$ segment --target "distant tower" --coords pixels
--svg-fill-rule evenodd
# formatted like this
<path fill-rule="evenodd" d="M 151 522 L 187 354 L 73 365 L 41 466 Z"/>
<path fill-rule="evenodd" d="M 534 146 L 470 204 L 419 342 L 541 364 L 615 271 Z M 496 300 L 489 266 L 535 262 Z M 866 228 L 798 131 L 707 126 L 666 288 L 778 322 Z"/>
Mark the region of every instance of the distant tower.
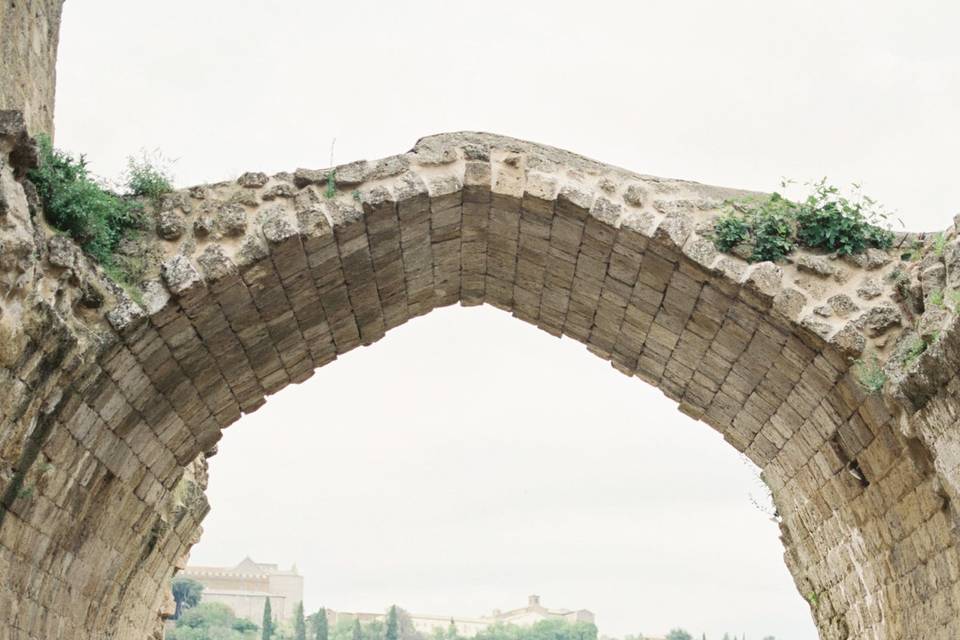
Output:
<path fill-rule="evenodd" d="M 533 608 L 540 607 L 540 599 L 539 595 L 528 595 L 528 607 Z"/>

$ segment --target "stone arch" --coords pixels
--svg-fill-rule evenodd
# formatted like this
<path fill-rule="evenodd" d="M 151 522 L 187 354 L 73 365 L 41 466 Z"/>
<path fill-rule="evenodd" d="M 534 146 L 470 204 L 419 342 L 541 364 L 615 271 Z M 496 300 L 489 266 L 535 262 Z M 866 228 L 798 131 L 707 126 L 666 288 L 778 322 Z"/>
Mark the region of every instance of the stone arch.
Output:
<path fill-rule="evenodd" d="M 716 252 L 707 231 L 723 200 L 748 193 L 640 175 L 540 145 L 487 134 L 459 133 L 424 138 L 407 154 L 320 171 L 243 175 L 236 181 L 195 187 L 167 196 L 156 213 L 158 237 L 145 244 L 158 264 L 136 291 L 124 291 L 105 278 L 67 240 L 43 237 L 12 164 L 3 173 L 9 239 L 25 229 L 21 261 L 30 286 L 9 287 L 0 325 L 7 345 L 0 422 L 0 461 L 4 461 L 0 546 L 0 620 L 15 637 L 140 637 L 156 628 L 167 582 L 198 536 L 205 506 L 205 459 L 231 422 L 263 405 L 266 397 L 354 348 L 376 342 L 394 327 L 441 305 L 489 303 L 554 335 L 576 339 L 620 371 L 658 387 L 690 417 L 708 423 L 761 468 L 779 509 L 785 560 L 824 638 L 957 638 L 958 564 L 953 498 L 957 487 L 954 361 L 960 359 L 953 319 L 941 319 L 944 335 L 905 376 L 879 393 L 868 393 L 857 381 L 851 360 L 868 348 L 886 350 L 907 323 L 885 276 L 895 267 L 882 254 L 845 262 L 803 252 L 790 264 L 753 263 Z M 22 158 L 26 137 L 7 135 L 4 153 Z"/>

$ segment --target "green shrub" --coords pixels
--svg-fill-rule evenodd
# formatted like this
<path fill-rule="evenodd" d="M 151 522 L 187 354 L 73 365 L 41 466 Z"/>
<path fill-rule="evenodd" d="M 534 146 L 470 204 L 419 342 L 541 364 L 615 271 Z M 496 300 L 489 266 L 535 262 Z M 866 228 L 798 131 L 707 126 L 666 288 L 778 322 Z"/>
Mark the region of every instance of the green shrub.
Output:
<path fill-rule="evenodd" d="M 39 139 L 39 166 L 28 173 L 28 177 L 35 185 L 43 205 L 45 216 L 50 225 L 73 238 L 93 260 L 102 266 L 109 277 L 124 288 L 135 301 L 142 303 L 142 293 L 135 286 L 144 276 L 147 264 L 142 255 L 123 255 L 116 252 L 121 242 L 136 235 L 145 222 L 145 212 L 140 199 L 148 199 L 156 203 L 162 195 L 172 190 L 169 173 L 162 167 L 160 158 L 151 159 L 145 153 L 138 159 L 130 156 L 124 178 L 125 194 L 121 195 L 107 188 L 90 173 L 84 156 L 76 157 L 53 147 L 49 137 L 41 135 Z"/>
<path fill-rule="evenodd" d="M 743 215 L 739 215 L 736 211 L 728 210 L 716 220 L 714 227 L 714 242 L 718 249 L 725 252 L 729 252 L 737 246 L 747 242 L 749 238 L 751 230 L 751 225 L 747 221 Z"/>
<path fill-rule="evenodd" d="M 102 186 L 90 175 L 84 156 L 76 157 L 53 148 L 48 136 L 38 136 L 40 165 L 28 173 L 28 177 L 36 187 L 42 202 L 47 221 L 55 228 L 65 232 L 71 237 L 97 262 L 105 266 L 112 265 L 115 250 L 123 238 L 142 223 L 143 211 L 138 203 L 125 199 Z"/>
<path fill-rule="evenodd" d="M 826 184 L 825 179 L 813 185 L 815 191 L 797 207 L 797 240 L 802 245 L 836 252 L 842 255 L 861 253 L 868 248 L 890 249 L 894 238 L 892 232 L 879 226 L 886 221 L 887 214 L 880 209 L 873 200 L 859 193 L 859 187 L 854 186 L 858 198 L 850 199 L 842 195 L 837 187 Z"/>
<path fill-rule="evenodd" d="M 728 203 L 726 211 L 718 218 L 714 228 L 714 242 L 721 251 L 729 252 L 738 245 L 746 245 L 752 249 L 747 261 L 780 261 L 794 249 L 793 203 L 774 192 L 769 198 L 761 200 L 747 200 Z"/>
<path fill-rule="evenodd" d="M 157 203 L 163 195 L 173 191 L 172 177 L 165 167 L 170 164 L 156 151 L 152 158 L 144 151 L 139 158 L 131 156 L 127 158 L 127 167 L 124 177 L 124 183 L 130 195 L 136 197 L 143 197 Z"/>
<path fill-rule="evenodd" d="M 894 241 L 892 232 L 879 226 L 889 217 L 873 200 L 859 193 L 859 188 L 855 186 L 856 197 L 852 199 L 843 196 L 837 188 L 821 181 L 813 184 L 813 192 L 802 203 L 792 202 L 776 192 L 763 199 L 742 200 L 727 203 L 727 208 L 714 225 L 714 243 L 720 251 L 728 252 L 740 245 L 751 246 L 750 262 L 765 260 L 777 261 L 789 254 L 797 244 L 838 253 L 842 255 L 860 253 L 869 248 L 889 249 Z"/>

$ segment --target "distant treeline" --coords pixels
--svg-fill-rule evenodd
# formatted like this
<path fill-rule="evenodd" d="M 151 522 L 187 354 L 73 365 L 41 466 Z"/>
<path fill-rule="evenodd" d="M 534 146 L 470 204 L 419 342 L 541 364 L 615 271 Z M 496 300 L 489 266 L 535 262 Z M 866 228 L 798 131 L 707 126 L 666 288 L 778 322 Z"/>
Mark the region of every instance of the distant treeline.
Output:
<path fill-rule="evenodd" d="M 296 608 L 292 621 L 271 622 L 272 616 L 267 607 L 259 624 L 236 615 L 229 607 L 220 603 L 205 603 L 200 601 L 202 588 L 180 583 L 175 590 L 178 615 L 174 626 L 166 632 L 166 640 L 467 640 L 459 631 L 453 621 L 445 628 L 435 628 L 432 633 L 426 634 L 415 629 L 409 613 L 395 606 L 390 608 L 385 620 L 374 620 L 362 623 L 357 619 L 342 619 L 333 625 L 328 624 L 325 609 L 305 617 L 302 605 Z M 562 620 L 544 620 L 527 627 L 508 624 L 496 624 L 473 636 L 469 640 L 598 640 L 596 627 L 593 623 L 577 622 L 573 623 Z"/>

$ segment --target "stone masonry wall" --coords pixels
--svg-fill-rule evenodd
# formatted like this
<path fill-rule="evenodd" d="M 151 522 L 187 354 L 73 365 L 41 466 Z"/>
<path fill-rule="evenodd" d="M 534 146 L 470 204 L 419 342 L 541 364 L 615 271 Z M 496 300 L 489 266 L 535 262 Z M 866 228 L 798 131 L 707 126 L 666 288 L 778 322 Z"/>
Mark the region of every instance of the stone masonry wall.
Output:
<path fill-rule="evenodd" d="M 893 363 L 900 347 L 933 308 L 918 311 L 909 288 L 934 262 L 897 262 L 896 251 L 847 259 L 801 252 L 785 264 L 754 264 L 715 251 L 708 232 L 723 200 L 745 193 L 634 174 L 554 149 L 488 134 L 449 134 L 423 139 L 411 152 L 377 161 L 353 163 L 329 170 L 244 175 L 234 182 L 199 186 L 169 195 L 155 213 L 154 266 L 140 288 L 141 305 L 103 277 L 71 244 L 37 227 L 22 270 L 31 286 L 16 289 L 3 315 L 23 328 L 24 349 L 3 365 L 11 389 L 3 403 L 4 518 L 0 525 L 0 568 L 14 579 L 0 587 L 0 618 L 17 637 L 139 638 L 156 629 L 170 576 L 198 535 L 203 513 L 203 454 L 212 452 L 226 427 L 289 383 L 298 382 L 353 348 L 373 343 L 404 321 L 452 303 L 494 305 L 557 336 L 574 338 L 622 372 L 659 387 L 683 412 L 712 426 L 762 468 L 779 510 L 786 561 L 825 638 L 956 638 L 960 571 L 955 524 L 955 424 L 953 382 L 930 380 L 928 369 L 937 349 L 953 348 L 954 314 L 937 315 L 944 336 L 877 394 L 863 389 L 852 361 L 869 353 Z M 10 165 L 5 188 L 17 192 L 16 168 Z M 30 204 L 11 196 L 14 212 Z M 957 246 L 951 229 L 942 244 Z"/>
<path fill-rule="evenodd" d="M 777 505 L 786 561 L 824 639 L 931 640 L 960 638 L 960 570 L 956 507 L 960 484 L 960 335 L 955 308 L 960 289 L 960 245 L 954 225 L 938 236 L 902 234 L 896 250 L 849 258 L 800 252 L 783 264 L 755 264 L 715 252 L 708 232 L 723 200 L 745 192 L 638 175 L 551 148 L 487 134 L 450 134 L 422 139 L 410 153 L 326 170 L 244 175 L 235 182 L 199 186 L 172 194 L 153 212 L 156 225 L 144 243 L 121 249 L 146 255 L 149 275 L 135 292 L 117 287 L 69 241 L 48 229 L 24 172 L 37 160 L 29 132 L 51 131 L 57 32 L 62 1 L 0 0 L 0 107 L 19 110 L 0 113 L 0 639 L 139 638 L 160 634 L 160 617 L 170 610 L 169 580 L 197 539 L 206 507 L 206 459 L 230 423 L 263 405 L 268 395 L 437 306 L 491 304 L 554 335 L 578 340 L 621 372 L 657 386 L 687 415 L 709 424 L 760 467 Z M 889 379 L 880 390 L 866 390 L 858 360 L 883 364 Z"/>
<path fill-rule="evenodd" d="M 61 14 L 64 0 L 0 0 L 0 98 L 0 110 L 18 109 L 24 113 L 30 132 L 34 134 L 44 132 L 53 135 L 53 116 L 55 85 L 55 70 Z"/>

